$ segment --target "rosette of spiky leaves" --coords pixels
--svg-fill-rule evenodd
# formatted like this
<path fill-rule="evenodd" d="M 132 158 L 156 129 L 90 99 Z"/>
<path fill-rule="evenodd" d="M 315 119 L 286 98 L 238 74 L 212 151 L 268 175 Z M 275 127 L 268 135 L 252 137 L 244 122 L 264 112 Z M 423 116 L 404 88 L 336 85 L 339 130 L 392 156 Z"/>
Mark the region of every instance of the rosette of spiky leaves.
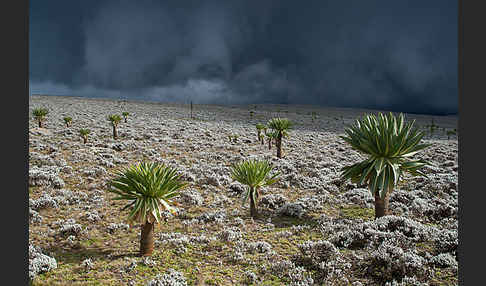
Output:
<path fill-rule="evenodd" d="M 288 132 L 287 132 L 292 126 L 292 122 L 290 121 L 286 118 L 273 118 L 267 123 L 268 127 L 276 131 L 277 131 L 277 135 L 280 134 L 281 134 L 282 137 L 286 137 L 288 136 Z"/>
<path fill-rule="evenodd" d="M 352 148 L 368 156 L 366 160 L 352 165 L 343 167 L 341 177 L 345 179 L 351 179 L 352 183 L 362 184 L 367 183 L 373 196 L 377 191 L 382 199 L 387 191 L 393 189 L 405 171 L 413 176 L 425 176 L 427 175 L 419 170 L 430 163 L 424 160 L 412 160 L 408 158 L 431 144 L 424 144 L 420 142 L 424 135 L 421 131 L 413 127 L 415 121 L 405 122 L 403 114 L 396 117 L 390 112 L 387 116 L 380 113 L 377 118 L 375 115 L 366 115 L 360 120 L 356 120 L 355 125 L 345 129 L 347 136 L 339 136 L 345 141 L 350 144 Z"/>
<path fill-rule="evenodd" d="M 90 134 L 90 130 L 88 129 L 80 129 L 79 132 L 81 136 L 85 137 L 89 135 Z"/>
<path fill-rule="evenodd" d="M 122 116 L 125 117 L 129 116 L 129 112 L 122 112 Z"/>
<path fill-rule="evenodd" d="M 45 108 L 35 108 L 34 110 L 33 108 L 32 114 L 36 120 L 40 121 L 43 120 L 48 113 L 48 110 Z"/>
<path fill-rule="evenodd" d="M 261 123 L 257 123 L 256 125 L 256 129 L 260 131 L 264 129 L 265 129 L 266 126 L 265 125 Z"/>
<path fill-rule="evenodd" d="M 68 116 L 64 117 L 63 119 L 66 125 L 68 125 L 72 122 L 72 118 Z"/>
<path fill-rule="evenodd" d="M 278 132 L 274 130 L 270 131 L 266 133 L 267 139 L 273 139 L 277 138 Z"/>
<path fill-rule="evenodd" d="M 138 221 L 142 224 L 155 222 L 160 223 L 163 211 L 168 210 L 175 215 L 175 210 L 170 204 L 173 202 L 170 200 L 180 194 L 177 192 L 188 184 L 181 181 L 176 169 L 170 167 L 163 164 L 142 162 L 138 164 L 130 166 L 123 171 L 119 171 L 116 178 L 111 181 L 108 191 L 119 195 L 113 200 L 126 200 L 130 201 L 122 210 L 131 208 L 128 218 L 128 222 Z"/>
<path fill-rule="evenodd" d="M 242 204 L 245 204 L 251 194 L 254 196 L 252 200 L 257 201 L 258 191 L 259 188 L 270 185 L 278 181 L 278 177 L 279 173 L 277 172 L 272 175 L 269 173 L 273 170 L 273 166 L 266 160 L 258 160 L 254 159 L 240 162 L 233 165 L 231 169 L 231 176 L 233 180 L 237 181 L 242 184 L 248 186 L 243 196 Z"/>
<path fill-rule="evenodd" d="M 110 121 L 113 126 L 117 126 L 121 120 L 122 119 L 120 115 L 114 114 L 108 116 L 108 120 Z"/>

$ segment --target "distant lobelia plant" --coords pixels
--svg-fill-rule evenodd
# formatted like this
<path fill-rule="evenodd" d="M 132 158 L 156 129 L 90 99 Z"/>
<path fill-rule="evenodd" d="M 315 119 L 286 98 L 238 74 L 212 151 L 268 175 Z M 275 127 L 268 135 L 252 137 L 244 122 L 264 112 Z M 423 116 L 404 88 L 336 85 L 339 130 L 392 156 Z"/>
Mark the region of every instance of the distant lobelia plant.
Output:
<path fill-rule="evenodd" d="M 129 112 L 122 112 L 122 116 L 124 117 L 124 122 L 127 123 L 127 117 L 130 115 Z"/>
<path fill-rule="evenodd" d="M 120 115 L 116 115 L 116 114 L 114 115 L 110 115 L 109 114 L 108 119 L 111 123 L 113 128 L 113 138 L 116 139 L 117 139 L 117 127 L 121 119 Z"/>
<path fill-rule="evenodd" d="M 362 184 L 366 183 L 375 199 L 375 218 L 381 217 L 388 214 L 389 201 L 389 197 L 405 171 L 413 176 L 427 176 L 419 170 L 429 163 L 423 160 L 414 160 L 408 159 L 413 155 L 431 144 L 419 144 L 424 135 L 419 129 L 413 128 L 414 121 L 405 123 L 403 114 L 400 114 L 397 119 L 391 112 L 387 117 L 380 113 L 377 118 L 373 115 L 366 115 L 360 120 L 356 120 L 355 125 L 345 129 L 347 136 L 339 136 L 345 141 L 354 149 L 366 155 L 367 159 L 350 166 L 346 166 L 341 169 L 341 177 L 345 179 L 350 179 L 353 183 Z"/>
<path fill-rule="evenodd" d="M 88 139 L 88 135 L 90 134 L 90 130 L 88 129 L 80 129 L 79 132 L 81 136 L 83 139 L 84 144 L 86 144 Z"/>
<path fill-rule="evenodd" d="M 38 123 L 39 128 L 42 128 L 42 124 L 44 120 L 45 122 L 45 118 L 48 113 L 48 110 L 45 108 L 37 108 L 33 109 L 32 113 L 35 119 Z"/>
<path fill-rule="evenodd" d="M 262 135 L 261 137 L 262 130 L 264 130 L 266 126 L 264 124 L 258 123 L 256 125 L 257 132 L 257 136 L 258 140 L 260 140 L 263 146 L 264 142 Z"/>
<path fill-rule="evenodd" d="M 110 181 L 110 186 L 108 191 L 117 195 L 113 200 L 128 200 L 129 202 L 122 210 L 130 208 L 130 212 L 128 216 L 128 220 L 131 224 L 136 221 L 141 224 L 140 251 L 140 256 L 148 256 L 152 255 L 154 247 L 154 225 L 162 220 L 162 214 L 165 209 L 175 215 L 176 211 L 171 205 L 171 199 L 179 195 L 179 191 L 187 185 L 180 181 L 180 175 L 177 175 L 177 170 L 163 164 L 143 162 L 129 167 L 123 171 L 119 171 L 116 178 Z"/>
<path fill-rule="evenodd" d="M 231 169 L 231 175 L 232 179 L 247 186 L 247 188 L 244 193 L 242 203 L 245 204 L 249 197 L 250 200 L 250 213 L 253 218 L 257 218 L 258 214 L 257 209 L 257 203 L 260 195 L 259 190 L 262 187 L 270 185 L 278 181 L 278 172 L 272 175 L 270 173 L 273 168 L 266 160 L 258 161 L 260 160 L 246 160 L 233 165 Z"/>
<path fill-rule="evenodd" d="M 265 135 L 264 134 L 260 134 L 259 136 L 260 138 L 261 144 L 264 145 Z"/>
<path fill-rule="evenodd" d="M 64 122 L 66 125 L 66 127 L 70 127 L 70 126 L 72 122 L 72 118 L 67 116 L 63 118 Z"/>
<path fill-rule="evenodd" d="M 275 132 L 276 138 L 275 136 L 276 142 L 277 156 L 278 158 L 282 158 L 282 138 L 288 136 L 288 130 L 291 129 L 292 123 L 286 118 L 272 118 L 267 124 L 269 128 L 273 129 L 273 132 Z"/>
<path fill-rule="evenodd" d="M 266 133 L 268 146 L 269 150 L 270 150 L 272 145 L 272 141 L 276 141 L 275 140 L 277 136 L 276 137 L 276 132 L 272 131 Z"/>

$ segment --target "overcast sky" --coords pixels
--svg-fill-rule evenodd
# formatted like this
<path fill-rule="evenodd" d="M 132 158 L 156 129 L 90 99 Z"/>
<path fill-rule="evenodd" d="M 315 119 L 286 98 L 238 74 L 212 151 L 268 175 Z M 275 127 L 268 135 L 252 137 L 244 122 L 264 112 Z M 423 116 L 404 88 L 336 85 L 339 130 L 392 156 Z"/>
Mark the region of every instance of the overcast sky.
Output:
<path fill-rule="evenodd" d="M 227 104 L 267 103 L 310 104 L 331 106 L 369 108 L 419 113 L 442 114 L 458 113 L 457 69 L 457 1 L 447 0 L 350 0 L 262 1 L 252 0 L 230 1 L 195 0 L 127 1 L 79 1 L 31 0 L 29 29 L 31 93 L 140 99 L 185 102 Z"/>

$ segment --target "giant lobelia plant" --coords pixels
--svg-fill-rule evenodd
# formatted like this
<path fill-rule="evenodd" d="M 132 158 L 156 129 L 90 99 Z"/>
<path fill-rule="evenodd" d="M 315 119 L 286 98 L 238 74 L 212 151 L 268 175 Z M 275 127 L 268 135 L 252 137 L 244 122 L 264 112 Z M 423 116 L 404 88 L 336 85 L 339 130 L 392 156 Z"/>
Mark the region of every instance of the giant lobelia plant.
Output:
<path fill-rule="evenodd" d="M 162 220 L 162 213 L 165 210 L 175 213 L 175 209 L 171 206 L 171 199 L 180 194 L 179 190 L 186 186 L 186 183 L 181 182 L 176 170 L 163 164 L 142 162 L 138 164 L 130 166 L 126 170 L 118 172 L 117 177 L 110 182 L 110 188 L 107 190 L 118 195 L 114 200 L 128 200 L 129 202 L 122 210 L 130 208 L 130 212 L 128 218 L 129 222 L 139 221 L 141 225 L 140 252 L 141 256 L 151 256 L 154 248 L 154 225 Z"/>
<path fill-rule="evenodd" d="M 250 199 L 250 213 L 253 218 L 257 218 L 258 214 L 257 209 L 257 203 L 260 195 L 259 190 L 262 187 L 270 185 L 276 182 L 279 178 L 276 177 L 280 174 L 278 173 L 270 174 L 273 168 L 267 160 L 246 160 L 233 165 L 231 169 L 231 175 L 232 179 L 242 184 L 247 186 L 243 196 L 243 205 Z"/>
<path fill-rule="evenodd" d="M 371 115 L 366 115 L 360 120 L 356 120 L 355 125 L 345 129 L 346 136 L 339 136 L 345 141 L 354 149 L 367 156 L 367 159 L 349 166 L 342 167 L 341 177 L 344 179 L 350 179 L 353 183 L 362 184 L 367 184 L 375 200 L 375 218 L 381 217 L 388 214 L 389 200 L 389 196 L 402 178 L 404 173 L 408 173 L 414 176 L 427 176 L 420 169 L 429 163 L 424 160 L 414 160 L 410 158 L 431 144 L 420 143 L 424 134 L 413 126 L 415 121 L 405 122 L 403 114 L 396 117 L 390 112 L 387 116 L 379 112 L 378 117 Z"/>

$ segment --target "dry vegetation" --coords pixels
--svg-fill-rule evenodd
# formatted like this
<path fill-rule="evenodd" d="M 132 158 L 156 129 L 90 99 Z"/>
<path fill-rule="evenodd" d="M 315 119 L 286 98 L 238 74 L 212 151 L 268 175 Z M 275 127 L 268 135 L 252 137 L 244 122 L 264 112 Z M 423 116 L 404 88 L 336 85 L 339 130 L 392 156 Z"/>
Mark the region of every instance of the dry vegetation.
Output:
<path fill-rule="evenodd" d="M 434 117 L 435 133 L 427 136 L 425 142 L 433 144 L 419 155 L 434 165 L 425 168 L 428 178 L 406 178 L 392 194 L 390 200 L 392 215 L 373 221 L 373 199 L 365 187 L 339 181 L 340 168 L 358 161 L 362 156 L 350 148 L 338 136 L 343 134 L 343 124 L 351 124 L 364 110 L 268 105 L 226 107 L 194 104 L 194 119 L 190 118 L 190 105 L 129 102 L 47 96 L 30 97 L 29 108 L 44 107 L 50 110 L 41 129 L 33 118 L 29 122 L 29 200 L 30 213 L 29 236 L 31 259 L 29 269 L 35 276 L 32 285 L 187 285 L 377 285 L 457 285 L 457 211 L 458 205 L 457 182 L 457 136 L 446 132 L 457 127 L 457 117 Z M 178 199 L 178 216 L 167 215 L 166 222 L 156 226 L 155 254 L 149 258 L 138 257 L 140 225 L 126 225 L 127 211 L 120 211 L 125 202 L 110 200 L 115 195 L 105 192 L 108 181 L 114 177 L 114 172 L 143 160 L 165 163 L 177 168 L 189 185 Z M 249 158 L 268 159 L 281 174 L 281 180 L 274 185 L 262 189 L 263 196 L 259 202 L 260 219 L 251 219 L 248 204 L 241 205 L 241 184 L 231 181 L 230 164 Z M 276 158 L 276 149 L 261 144 L 257 139 L 255 124 L 264 123 L 276 116 L 288 117 L 295 125 L 283 143 L 284 158 Z M 121 121 L 118 126 L 118 139 L 114 140 L 111 126 L 106 119 L 107 115 L 129 112 L 127 122 Z M 432 116 L 406 115 L 406 119 L 417 119 L 417 124 L 427 130 Z M 88 142 L 84 144 L 79 132 L 82 127 L 90 130 Z M 73 117 L 69 128 L 62 119 L 67 116 Z M 229 142 L 228 135 L 238 135 L 237 142 Z"/>

